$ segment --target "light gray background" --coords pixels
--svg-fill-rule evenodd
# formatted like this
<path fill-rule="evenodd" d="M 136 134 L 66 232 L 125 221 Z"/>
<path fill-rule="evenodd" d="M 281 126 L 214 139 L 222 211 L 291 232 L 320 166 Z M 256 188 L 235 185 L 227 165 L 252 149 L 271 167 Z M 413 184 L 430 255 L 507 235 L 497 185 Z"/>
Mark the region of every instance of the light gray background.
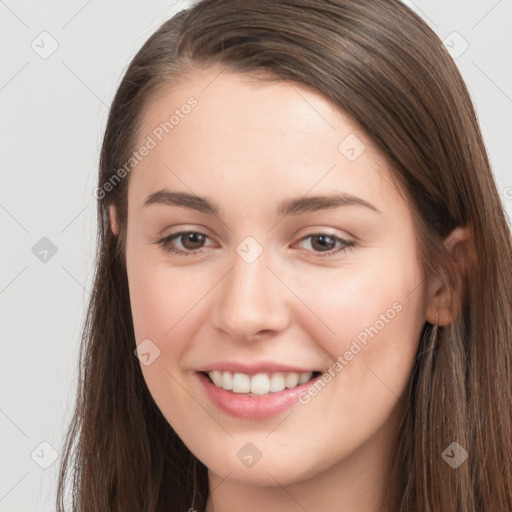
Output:
<path fill-rule="evenodd" d="M 65 430 L 72 408 L 75 392 L 79 340 L 93 274 L 96 222 L 95 191 L 99 150 L 111 100 L 125 68 L 138 49 L 160 24 L 191 2 L 71 0 L 51 2 L 0 0 L 1 65 L 0 80 L 2 179 L 0 189 L 1 262 L 0 285 L 0 326 L 2 349 L 0 363 L 0 512 L 54 511 L 56 480 Z M 469 47 L 455 59 L 473 97 L 499 188 L 509 216 L 512 212 L 512 40 L 512 0 L 416 0 L 404 2 L 418 12 L 457 55 L 468 43 Z M 32 252 L 35 245 L 45 236 L 58 248 L 44 263 Z M 50 51 L 53 38 L 59 46 L 47 59 L 36 52 Z M 47 468 L 40 467 L 51 463 L 54 449 L 58 458 Z"/>

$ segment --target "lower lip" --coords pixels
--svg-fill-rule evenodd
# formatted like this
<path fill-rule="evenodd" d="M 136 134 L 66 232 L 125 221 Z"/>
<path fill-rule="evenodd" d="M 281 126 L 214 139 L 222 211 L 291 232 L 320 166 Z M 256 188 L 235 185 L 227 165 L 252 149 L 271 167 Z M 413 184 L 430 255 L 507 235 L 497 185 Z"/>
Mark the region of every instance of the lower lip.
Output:
<path fill-rule="evenodd" d="M 235 417 L 250 419 L 262 419 L 274 416 L 286 410 L 297 402 L 300 394 L 308 389 L 321 375 L 301 385 L 291 389 L 286 389 L 279 392 L 274 392 L 264 395 L 252 395 L 238 394 L 219 387 L 215 386 L 205 374 L 197 373 L 199 379 L 209 399 L 222 411 Z"/>

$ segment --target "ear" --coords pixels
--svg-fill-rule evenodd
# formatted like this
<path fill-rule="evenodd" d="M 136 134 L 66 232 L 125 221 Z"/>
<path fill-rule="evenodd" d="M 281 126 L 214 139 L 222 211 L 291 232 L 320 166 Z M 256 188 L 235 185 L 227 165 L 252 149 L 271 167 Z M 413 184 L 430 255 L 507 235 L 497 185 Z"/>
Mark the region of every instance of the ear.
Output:
<path fill-rule="evenodd" d="M 452 265 L 449 271 L 452 276 L 457 276 L 453 281 L 457 287 L 449 291 L 443 282 L 436 276 L 431 276 L 427 281 L 426 291 L 427 297 L 426 320 L 433 325 L 445 326 L 452 323 L 459 314 L 462 307 L 462 293 L 461 286 L 464 275 L 468 274 L 476 262 L 476 252 L 473 233 L 469 227 L 457 227 L 443 242 L 451 257 Z"/>
<path fill-rule="evenodd" d="M 119 235 L 118 234 L 118 233 L 117 212 L 115 206 L 111 205 L 108 206 L 109 212 L 109 217 L 110 225 L 111 229 L 115 236 Z"/>

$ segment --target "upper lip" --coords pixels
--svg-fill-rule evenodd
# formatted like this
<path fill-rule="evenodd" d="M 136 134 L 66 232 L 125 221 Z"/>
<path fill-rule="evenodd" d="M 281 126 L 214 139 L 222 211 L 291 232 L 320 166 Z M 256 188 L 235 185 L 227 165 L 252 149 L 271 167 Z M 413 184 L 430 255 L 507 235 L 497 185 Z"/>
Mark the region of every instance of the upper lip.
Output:
<path fill-rule="evenodd" d="M 315 372 L 320 370 L 278 363 L 271 361 L 264 361 L 250 364 L 236 361 L 220 361 L 209 364 L 197 369 L 198 372 L 221 371 L 226 371 L 234 373 L 241 373 L 249 375 L 254 375 L 260 373 L 288 372 L 301 373 Z"/>

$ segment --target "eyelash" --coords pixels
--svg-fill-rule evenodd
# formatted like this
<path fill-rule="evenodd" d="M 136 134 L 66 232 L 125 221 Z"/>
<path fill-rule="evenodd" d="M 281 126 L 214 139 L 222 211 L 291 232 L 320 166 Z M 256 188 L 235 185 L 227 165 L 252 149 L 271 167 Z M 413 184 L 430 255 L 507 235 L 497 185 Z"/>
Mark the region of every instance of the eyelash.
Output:
<path fill-rule="evenodd" d="M 209 238 L 207 235 L 198 231 L 181 231 L 163 238 L 153 243 L 162 246 L 163 250 L 166 252 L 189 257 L 195 253 L 199 253 L 201 249 L 184 251 L 173 247 L 170 243 L 174 240 L 184 235 L 193 233 L 202 235 Z M 335 243 L 340 242 L 345 246 L 343 247 L 324 252 L 312 251 L 316 253 L 316 257 L 332 257 L 338 255 L 338 254 L 347 252 L 353 248 L 355 244 L 351 241 L 345 240 L 334 235 L 320 232 L 321 233 L 313 233 L 301 238 L 299 242 L 312 237 L 326 235 L 330 238 L 334 239 Z"/>

